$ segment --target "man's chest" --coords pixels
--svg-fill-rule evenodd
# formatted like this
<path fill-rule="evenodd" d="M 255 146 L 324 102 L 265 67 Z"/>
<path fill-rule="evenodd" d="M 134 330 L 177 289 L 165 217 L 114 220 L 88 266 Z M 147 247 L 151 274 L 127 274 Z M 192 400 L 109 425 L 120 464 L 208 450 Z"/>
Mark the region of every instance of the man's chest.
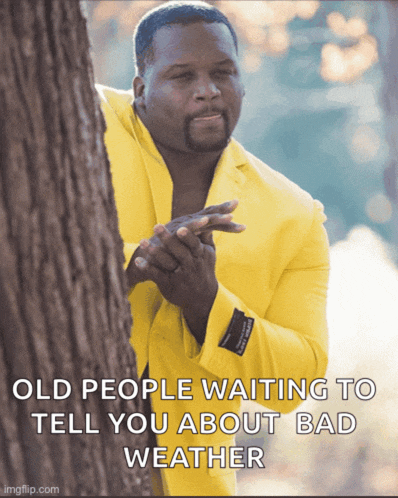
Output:
<path fill-rule="evenodd" d="M 182 185 L 174 184 L 173 188 L 172 209 L 172 219 L 177 218 L 184 215 L 196 213 L 204 208 L 208 193 L 208 188 L 204 185 Z"/>

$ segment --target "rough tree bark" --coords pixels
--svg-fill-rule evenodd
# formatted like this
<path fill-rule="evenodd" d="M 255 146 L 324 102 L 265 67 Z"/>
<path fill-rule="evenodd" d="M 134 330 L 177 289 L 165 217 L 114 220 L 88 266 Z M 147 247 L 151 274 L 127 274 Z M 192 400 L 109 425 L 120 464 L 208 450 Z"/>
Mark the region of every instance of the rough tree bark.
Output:
<path fill-rule="evenodd" d="M 127 469 L 123 446 L 142 447 L 146 445 L 146 436 L 130 434 L 123 422 L 121 433 L 115 435 L 107 412 L 131 414 L 141 408 L 137 400 L 124 401 L 116 394 L 116 401 L 105 401 L 96 393 L 82 401 L 80 391 L 82 378 L 113 379 L 136 378 L 134 354 L 128 343 L 131 321 L 123 270 L 122 243 L 119 236 L 109 169 L 103 142 L 104 126 L 94 92 L 86 26 L 77 1 L 27 0 L 0 0 L 0 365 L 0 493 L 4 492 L 4 486 L 58 486 L 60 495 L 134 495 L 151 494 L 146 469 Z M 42 379 L 43 393 L 52 397 L 52 385 L 55 378 L 67 379 L 72 385 L 72 394 L 65 400 L 37 400 L 36 379 Z M 29 415 L 38 412 L 65 414 L 57 419 L 64 422 L 54 428 L 66 430 L 66 434 L 50 434 L 50 415 L 43 419 L 43 434 L 37 434 L 37 419 Z M 12 386 L 17 379 L 29 379 L 33 385 L 33 394 L 29 399 L 19 400 L 13 395 Z M 85 413 L 91 413 L 91 429 L 100 429 L 100 434 L 85 434 Z M 70 434 L 69 414 L 74 414 L 74 430 L 83 429 L 83 434 Z M 20 385 L 19 394 L 27 392 Z"/>

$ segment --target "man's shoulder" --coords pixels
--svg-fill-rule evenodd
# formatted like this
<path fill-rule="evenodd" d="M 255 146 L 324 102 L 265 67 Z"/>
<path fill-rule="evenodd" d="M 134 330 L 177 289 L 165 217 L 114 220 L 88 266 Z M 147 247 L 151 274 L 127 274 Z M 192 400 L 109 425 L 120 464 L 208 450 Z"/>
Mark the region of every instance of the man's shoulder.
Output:
<path fill-rule="evenodd" d="M 116 153 L 119 158 L 125 156 L 138 158 L 144 150 L 157 161 L 161 161 L 161 156 L 156 148 L 148 131 L 140 120 L 138 115 L 133 108 L 134 98 L 133 90 L 121 90 L 97 84 L 95 86 L 101 102 L 101 107 L 106 123 L 106 127 L 105 140 L 109 155 L 112 151 L 113 157 Z M 118 166 L 114 164 L 114 169 Z"/>
<path fill-rule="evenodd" d="M 95 84 L 95 87 L 102 103 L 107 103 L 113 108 L 121 106 L 131 106 L 133 102 L 134 98 L 131 90 L 127 91 L 113 88 L 103 85 Z"/>
<path fill-rule="evenodd" d="M 96 84 L 95 87 L 100 100 L 101 107 L 106 123 L 106 132 L 105 136 L 108 148 L 115 144 L 119 147 L 122 141 L 128 142 L 130 147 L 137 143 L 136 133 L 134 127 L 136 124 L 136 116 L 133 109 L 134 96 L 132 91 L 121 90 L 102 85 Z"/>
<path fill-rule="evenodd" d="M 131 120 L 134 116 L 132 105 L 134 100 L 134 97 L 132 91 L 121 90 L 102 85 L 96 84 L 95 86 L 100 99 L 101 107 L 105 117 L 108 126 L 123 126 L 128 131 L 131 126 Z"/>

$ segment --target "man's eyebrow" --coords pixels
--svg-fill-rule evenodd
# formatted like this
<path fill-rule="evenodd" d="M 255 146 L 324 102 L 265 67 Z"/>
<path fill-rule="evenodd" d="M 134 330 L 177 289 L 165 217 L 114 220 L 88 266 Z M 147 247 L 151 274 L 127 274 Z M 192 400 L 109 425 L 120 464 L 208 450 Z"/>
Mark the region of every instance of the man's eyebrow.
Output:
<path fill-rule="evenodd" d="M 183 64 L 174 64 L 169 66 L 164 69 L 163 74 L 165 76 L 166 76 L 170 73 L 174 72 L 176 70 L 189 68 L 191 65 L 192 64 L 185 63 Z"/>
<path fill-rule="evenodd" d="M 235 66 L 235 62 L 231 59 L 227 58 L 228 59 L 225 59 L 221 61 L 216 62 L 214 65 L 231 65 Z"/>

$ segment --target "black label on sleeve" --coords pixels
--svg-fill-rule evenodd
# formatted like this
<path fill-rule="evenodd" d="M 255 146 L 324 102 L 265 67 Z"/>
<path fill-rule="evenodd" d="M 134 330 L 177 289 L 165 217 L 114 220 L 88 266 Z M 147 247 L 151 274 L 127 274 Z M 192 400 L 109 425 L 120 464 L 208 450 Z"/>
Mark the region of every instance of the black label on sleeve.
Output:
<path fill-rule="evenodd" d="M 224 336 L 220 341 L 219 346 L 241 356 L 242 356 L 245 350 L 253 328 L 254 322 L 254 318 L 246 317 L 243 312 L 235 308 L 233 315 L 226 332 Z"/>

